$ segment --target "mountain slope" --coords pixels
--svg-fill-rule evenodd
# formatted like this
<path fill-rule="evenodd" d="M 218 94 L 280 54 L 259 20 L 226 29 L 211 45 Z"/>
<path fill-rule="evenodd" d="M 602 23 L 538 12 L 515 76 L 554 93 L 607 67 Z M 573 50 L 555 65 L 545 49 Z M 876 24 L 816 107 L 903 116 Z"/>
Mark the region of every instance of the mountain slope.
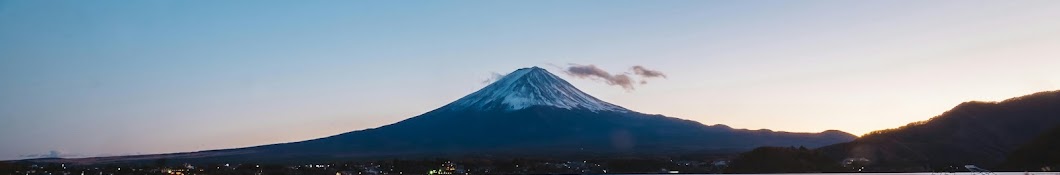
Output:
<path fill-rule="evenodd" d="M 1042 168 L 1047 167 L 1053 171 L 1060 168 L 1060 125 L 1042 134 L 1040 134 L 1031 141 L 1017 149 L 1007 156 L 1007 160 L 998 167 L 1002 170 L 1017 171 L 1051 171 Z"/>
<path fill-rule="evenodd" d="M 469 156 L 602 156 L 678 154 L 700 151 L 730 151 L 747 150 L 760 146 L 802 146 L 815 147 L 852 140 L 855 136 L 839 131 L 828 131 L 821 133 L 796 133 L 733 129 L 723 125 L 708 126 L 697 122 L 658 115 L 643 114 L 600 100 L 585 93 L 544 69 L 534 67 L 516 70 L 496 82 L 440 108 L 396 123 L 377 128 L 355 131 L 307 141 L 242 148 L 189 153 L 86 159 L 77 163 L 111 163 L 163 158 L 181 162 L 271 162 L 291 163 L 311 161 L 387 158 L 413 158 Z"/>
<path fill-rule="evenodd" d="M 993 167 L 1005 159 L 1006 155 L 1045 131 L 1060 124 L 1060 91 L 1047 91 L 1010 99 L 999 102 L 965 102 L 942 114 L 926 121 L 912 123 L 903 127 L 873 132 L 851 142 L 833 145 L 821 148 L 837 159 L 848 158 L 868 158 L 879 170 L 925 170 L 969 164 L 974 164 L 983 167 Z"/>

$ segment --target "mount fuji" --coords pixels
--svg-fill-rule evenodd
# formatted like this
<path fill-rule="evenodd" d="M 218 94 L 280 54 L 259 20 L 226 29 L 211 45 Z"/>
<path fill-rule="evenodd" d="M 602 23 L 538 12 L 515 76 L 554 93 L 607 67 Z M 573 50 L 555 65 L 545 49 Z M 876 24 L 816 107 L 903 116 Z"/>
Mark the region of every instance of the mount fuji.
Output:
<path fill-rule="evenodd" d="M 113 157 L 49 160 L 84 164 L 115 163 L 153 160 L 162 158 L 184 162 L 284 162 L 288 163 L 312 161 L 395 158 L 478 156 L 601 156 L 679 154 L 695 152 L 724 151 L 731 153 L 748 150 L 761 146 L 797 146 L 816 147 L 853 140 L 855 136 L 844 132 L 832 130 L 819 133 L 797 133 L 760 130 L 734 129 L 724 125 L 705 125 L 694 121 L 636 112 L 598 99 L 576 88 L 566 81 L 542 68 L 533 67 L 519 69 L 475 92 L 434 110 L 383 127 L 348 132 L 328 137 L 296 142 L 241 148 L 182 153 Z"/>
<path fill-rule="evenodd" d="M 587 110 L 595 112 L 633 112 L 624 108 L 600 100 L 579 90 L 564 80 L 539 67 L 519 69 L 505 76 L 493 83 L 475 92 L 442 107 L 443 110 L 460 111 L 494 111 L 498 110 L 515 111 L 534 106 L 551 107 L 572 110 Z"/>

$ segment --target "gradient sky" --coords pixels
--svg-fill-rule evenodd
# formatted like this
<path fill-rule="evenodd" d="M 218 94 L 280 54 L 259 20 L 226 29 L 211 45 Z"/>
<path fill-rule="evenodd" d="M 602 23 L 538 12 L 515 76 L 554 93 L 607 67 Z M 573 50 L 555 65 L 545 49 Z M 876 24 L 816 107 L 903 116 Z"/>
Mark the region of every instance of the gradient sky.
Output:
<path fill-rule="evenodd" d="M 592 64 L 617 73 L 639 64 L 666 73 L 669 78 L 654 80 L 629 92 L 615 86 L 559 74 L 586 93 L 633 110 L 741 128 L 810 132 L 837 129 L 859 135 L 874 130 L 895 127 L 935 116 L 966 100 L 994 101 L 1060 87 L 1060 1 L 640 1 L 317 1 L 0 1 L 0 160 L 46 154 L 73 157 L 176 152 L 238 147 L 304 140 L 389 124 L 434 109 L 481 88 L 491 72 L 506 73 L 522 67 L 542 66 L 557 74 L 559 70 L 546 65 Z"/>

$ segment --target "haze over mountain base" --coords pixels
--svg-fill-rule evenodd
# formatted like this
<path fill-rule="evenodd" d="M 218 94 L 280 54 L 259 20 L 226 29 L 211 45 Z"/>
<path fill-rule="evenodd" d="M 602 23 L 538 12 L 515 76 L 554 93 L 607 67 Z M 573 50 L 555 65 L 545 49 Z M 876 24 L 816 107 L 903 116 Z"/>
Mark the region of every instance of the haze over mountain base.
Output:
<path fill-rule="evenodd" d="M 763 146 L 797 146 L 816 147 L 853 140 L 856 136 L 840 131 L 828 131 L 820 133 L 797 133 L 736 129 L 721 125 L 708 126 L 694 121 L 636 112 L 595 98 L 579 90 L 564 80 L 542 68 L 532 67 L 517 70 L 482 89 L 442 107 L 397 123 L 376 128 L 350 132 L 328 137 L 306 141 L 241 148 L 187 153 L 79 159 L 56 159 L 50 161 L 86 164 L 134 162 L 161 159 L 183 162 L 249 162 L 290 163 L 361 159 L 414 158 L 477 156 L 496 157 L 538 156 L 561 157 L 597 157 L 637 155 L 675 155 L 702 152 L 716 152 L 733 153 Z"/>

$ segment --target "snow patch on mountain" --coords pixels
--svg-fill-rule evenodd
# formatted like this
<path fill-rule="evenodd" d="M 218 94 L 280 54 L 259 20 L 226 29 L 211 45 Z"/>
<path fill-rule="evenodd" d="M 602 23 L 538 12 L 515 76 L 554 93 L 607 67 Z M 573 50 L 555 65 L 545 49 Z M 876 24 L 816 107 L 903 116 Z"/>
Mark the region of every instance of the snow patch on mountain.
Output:
<path fill-rule="evenodd" d="M 459 99 L 443 107 L 448 110 L 477 110 L 481 111 L 498 110 L 513 111 L 527 108 L 533 106 L 547 106 L 568 109 L 583 109 L 596 112 L 603 111 L 630 112 L 628 109 L 600 100 L 579 90 L 561 78 L 539 67 L 533 67 L 519 69 L 505 76 L 491 84 L 473 93 Z"/>

